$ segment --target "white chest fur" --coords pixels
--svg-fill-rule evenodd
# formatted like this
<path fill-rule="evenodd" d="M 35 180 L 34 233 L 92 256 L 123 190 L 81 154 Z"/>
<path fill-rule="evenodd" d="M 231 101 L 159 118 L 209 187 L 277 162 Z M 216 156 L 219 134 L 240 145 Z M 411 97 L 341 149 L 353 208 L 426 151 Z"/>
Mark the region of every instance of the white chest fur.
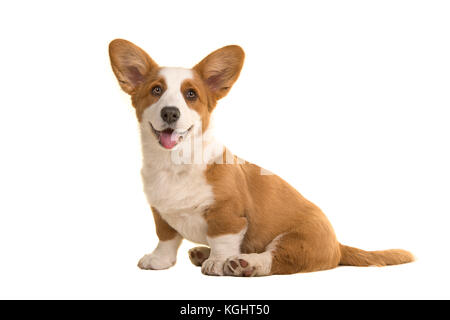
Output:
<path fill-rule="evenodd" d="M 203 164 L 181 164 L 174 162 L 170 153 L 162 149 L 149 133 L 144 124 L 141 128 L 141 139 L 143 150 L 143 167 L 141 171 L 144 185 L 144 191 L 151 206 L 157 209 L 163 219 L 184 238 L 196 243 L 207 244 L 207 226 L 204 216 L 205 211 L 214 203 L 214 197 L 212 186 L 207 182 L 205 174 L 206 164 L 216 157 L 221 157 L 223 150 L 223 146 L 212 138 L 203 140 Z M 208 138 L 208 132 L 202 136 Z"/>
<path fill-rule="evenodd" d="M 176 230 L 185 238 L 194 242 L 206 244 L 206 222 L 203 215 L 208 206 L 214 202 L 214 198 L 212 188 L 207 182 L 204 174 L 205 166 L 201 165 L 172 165 L 168 167 L 161 168 L 144 165 L 142 172 L 145 193 L 150 204 L 157 209 L 164 220 Z"/>
<path fill-rule="evenodd" d="M 207 244 L 207 226 L 204 216 L 205 211 L 214 203 L 214 197 L 212 186 L 207 182 L 205 174 L 207 163 L 211 163 L 217 158 L 221 159 L 224 146 L 215 140 L 210 129 L 202 134 L 201 123 L 196 123 L 191 135 L 200 140 L 201 150 L 200 162 L 193 161 L 197 153 L 191 150 L 191 161 L 180 162 L 174 161 L 172 153 L 162 149 L 151 132 L 145 119 L 148 114 L 143 113 L 144 121 L 140 123 L 141 139 L 143 155 L 143 162 L 142 175 L 145 193 L 151 206 L 157 209 L 163 219 L 185 239 L 198 243 Z M 193 147 L 197 145 L 196 143 L 191 144 L 187 139 L 183 144 Z"/>

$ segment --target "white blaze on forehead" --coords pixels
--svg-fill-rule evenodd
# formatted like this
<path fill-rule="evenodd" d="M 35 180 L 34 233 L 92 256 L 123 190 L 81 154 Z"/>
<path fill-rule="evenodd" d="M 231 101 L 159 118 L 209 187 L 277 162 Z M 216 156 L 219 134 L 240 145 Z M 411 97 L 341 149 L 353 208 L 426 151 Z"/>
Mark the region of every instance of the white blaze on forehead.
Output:
<path fill-rule="evenodd" d="M 199 119 L 199 115 L 193 110 L 189 108 L 184 98 L 184 94 L 181 90 L 181 86 L 185 80 L 193 78 L 193 73 L 191 69 L 180 68 L 164 67 L 159 71 L 159 75 L 165 80 L 166 86 L 165 90 L 158 103 L 161 107 L 170 106 L 177 107 L 180 111 L 180 118 L 178 122 L 178 126 L 186 130 Z"/>
<path fill-rule="evenodd" d="M 160 69 L 159 74 L 163 77 L 165 81 L 167 86 L 166 90 L 169 91 L 175 91 L 180 92 L 180 87 L 184 80 L 193 78 L 193 73 L 191 69 L 180 68 L 164 67 Z"/>

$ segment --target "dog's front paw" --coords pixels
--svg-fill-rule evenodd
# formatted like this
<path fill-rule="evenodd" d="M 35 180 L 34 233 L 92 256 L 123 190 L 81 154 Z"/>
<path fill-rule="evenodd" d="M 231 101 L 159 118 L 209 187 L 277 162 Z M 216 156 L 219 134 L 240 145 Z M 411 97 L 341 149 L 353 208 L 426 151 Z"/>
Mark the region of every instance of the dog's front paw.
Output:
<path fill-rule="evenodd" d="M 221 259 L 213 258 L 209 258 L 203 262 L 202 265 L 201 270 L 203 274 L 210 275 L 220 276 L 224 275 L 223 269 L 225 260 Z"/>
<path fill-rule="evenodd" d="M 161 256 L 153 253 L 151 254 L 144 255 L 138 262 L 138 266 L 140 269 L 149 270 L 160 270 L 169 268 L 175 264 L 176 260 L 173 259 L 169 257 L 167 257 Z"/>

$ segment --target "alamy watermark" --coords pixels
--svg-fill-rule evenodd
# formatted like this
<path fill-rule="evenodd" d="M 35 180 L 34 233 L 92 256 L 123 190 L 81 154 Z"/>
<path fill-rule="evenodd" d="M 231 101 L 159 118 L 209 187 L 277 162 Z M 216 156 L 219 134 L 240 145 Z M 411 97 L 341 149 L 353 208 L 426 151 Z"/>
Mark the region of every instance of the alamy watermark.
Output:
<path fill-rule="evenodd" d="M 178 165 L 187 164 L 199 165 L 210 164 L 241 165 L 249 164 L 249 162 L 236 156 L 221 144 L 214 141 L 207 135 L 202 134 L 201 125 L 196 131 L 184 137 L 180 137 L 175 133 L 173 133 L 171 139 L 177 140 L 180 139 L 182 140 L 175 149 L 171 151 L 171 162 Z M 260 175 L 273 175 L 273 173 L 266 169 L 260 168 Z"/>

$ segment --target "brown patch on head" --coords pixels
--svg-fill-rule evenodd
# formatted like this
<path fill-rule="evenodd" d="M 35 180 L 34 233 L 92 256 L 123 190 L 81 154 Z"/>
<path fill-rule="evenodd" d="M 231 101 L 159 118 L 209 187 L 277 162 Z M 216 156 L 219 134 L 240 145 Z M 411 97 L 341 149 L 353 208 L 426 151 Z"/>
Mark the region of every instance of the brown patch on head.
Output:
<path fill-rule="evenodd" d="M 199 115 L 202 121 L 202 130 L 205 131 L 208 127 L 210 119 L 211 112 L 215 105 L 215 101 L 211 93 L 205 85 L 202 79 L 198 73 L 193 69 L 193 79 L 188 79 L 184 80 L 182 84 L 180 89 L 188 107 L 196 111 Z M 192 97 L 189 95 L 191 94 L 195 95 Z"/>
<path fill-rule="evenodd" d="M 132 103 L 136 110 L 136 114 L 139 121 L 141 121 L 144 110 L 158 101 L 161 96 L 163 95 L 167 88 L 167 85 L 163 77 L 159 76 L 159 68 L 149 74 L 145 81 L 140 87 L 135 94 L 132 95 Z M 153 90 L 157 87 L 161 87 L 161 94 L 154 94 Z"/>

